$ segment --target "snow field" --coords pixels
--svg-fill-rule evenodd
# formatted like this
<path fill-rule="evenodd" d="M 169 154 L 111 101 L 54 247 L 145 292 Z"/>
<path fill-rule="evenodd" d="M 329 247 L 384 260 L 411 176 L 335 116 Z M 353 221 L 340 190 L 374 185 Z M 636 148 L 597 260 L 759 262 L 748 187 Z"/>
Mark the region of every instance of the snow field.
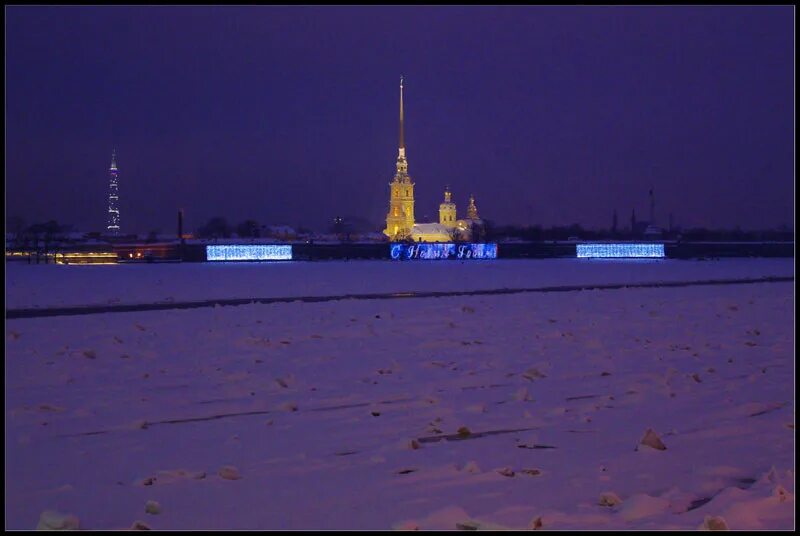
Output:
<path fill-rule="evenodd" d="M 30 265 L 14 262 L 6 264 L 6 308 L 15 308 L 193 301 L 213 299 L 310 296 L 421 291 L 454 291 L 575 285 L 755 278 L 767 276 L 793 276 L 794 260 L 785 258 L 757 258 L 704 261 L 633 259 L 565 259 L 470 261 L 362 261 L 203 263 L 80 266 L 72 265 Z"/>
<path fill-rule="evenodd" d="M 47 509 L 77 516 L 83 529 L 129 528 L 136 520 L 158 529 L 319 529 L 462 528 L 695 529 L 720 517 L 732 529 L 791 529 L 794 525 L 793 283 L 422 299 L 280 304 L 17 320 L 6 322 L 6 529 L 32 529 Z M 116 293 L 122 301 L 140 296 L 130 289 L 150 289 L 150 274 Z M 730 273 L 762 272 L 743 261 L 740 266 L 717 264 L 716 279 Z M 657 434 L 667 450 L 638 445 L 648 428 Z M 315 278 L 307 285 L 332 290 L 340 281 Z M 52 295 L 68 301 L 84 294 L 73 289 Z M 598 269 L 625 278 L 628 270 L 600 265 Z M 511 288 L 523 275 L 496 276 Z M 233 292 L 243 292 L 253 277 L 244 275 Z M 158 502 L 158 514 L 145 513 L 147 501 Z M 452 271 L 425 267 L 431 275 Z M 242 273 L 263 269 L 250 264 Z"/>

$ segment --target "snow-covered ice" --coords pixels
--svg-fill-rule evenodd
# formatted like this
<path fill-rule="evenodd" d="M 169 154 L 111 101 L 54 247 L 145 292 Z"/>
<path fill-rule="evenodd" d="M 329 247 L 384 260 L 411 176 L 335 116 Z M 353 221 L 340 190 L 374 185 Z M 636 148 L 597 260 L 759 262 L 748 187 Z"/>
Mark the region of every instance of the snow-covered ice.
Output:
<path fill-rule="evenodd" d="M 621 284 L 646 282 L 754 278 L 768 276 L 793 276 L 793 258 L 725 259 L 702 261 L 636 259 L 622 260 L 559 259 L 525 260 L 503 259 L 492 261 L 287 261 L 256 263 L 187 263 L 172 265 L 149 264 L 89 265 L 28 265 L 20 262 L 6 263 L 6 308 L 49 307 L 79 305 L 102 305 L 124 303 L 176 302 L 210 299 L 312 296 L 420 291 L 453 291 L 597 284 Z"/>
<path fill-rule="evenodd" d="M 138 523 L 157 529 L 455 529 L 459 528 L 652 529 L 789 529 L 794 527 L 794 433 L 793 282 L 393 300 L 292 303 L 6 320 L 5 409 L 6 529 L 34 529 L 38 524 L 80 523 L 80 529 L 127 529 Z M 563 260 L 474 263 L 325 262 L 260 265 L 7 266 L 7 307 L 258 296 L 487 288 L 792 275 L 794 259 L 749 259 L 714 261 L 589 262 Z M 650 429 L 665 449 L 641 444 Z"/>

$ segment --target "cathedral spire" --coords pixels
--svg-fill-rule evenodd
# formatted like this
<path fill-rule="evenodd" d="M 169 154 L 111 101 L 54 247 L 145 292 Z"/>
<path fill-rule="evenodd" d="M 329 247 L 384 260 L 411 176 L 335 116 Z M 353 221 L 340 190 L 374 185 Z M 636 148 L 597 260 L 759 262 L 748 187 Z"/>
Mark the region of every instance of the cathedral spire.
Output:
<path fill-rule="evenodd" d="M 414 184 L 408 174 L 408 164 L 405 153 L 404 132 L 404 93 L 404 79 L 401 75 L 400 84 L 399 130 L 399 148 L 396 163 L 396 173 L 390 185 L 390 200 L 384 232 L 391 240 L 410 237 L 415 224 L 414 217 Z"/>
<path fill-rule="evenodd" d="M 397 162 L 397 171 L 400 176 L 407 176 L 408 164 L 406 158 L 404 138 L 404 116 L 403 99 L 404 79 L 401 75 L 400 86 L 400 109 L 399 119 L 400 117 L 399 126 L 399 146 Z"/>
<path fill-rule="evenodd" d="M 403 101 L 403 78 L 401 75 L 400 86 L 400 112 L 399 119 L 400 117 L 399 128 L 399 147 L 403 153 L 405 148 L 404 141 L 404 124 Z"/>

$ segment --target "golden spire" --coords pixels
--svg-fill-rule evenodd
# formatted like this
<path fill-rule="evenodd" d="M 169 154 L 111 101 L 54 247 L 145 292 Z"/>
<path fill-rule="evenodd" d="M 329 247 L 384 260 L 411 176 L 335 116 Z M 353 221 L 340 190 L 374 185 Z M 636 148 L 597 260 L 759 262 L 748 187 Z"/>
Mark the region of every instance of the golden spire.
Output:
<path fill-rule="evenodd" d="M 405 153 L 404 134 L 404 121 L 403 98 L 403 84 L 404 80 L 401 75 L 400 86 L 400 111 L 399 134 L 399 146 L 397 162 L 396 167 L 397 165 L 398 176 L 407 176 L 408 166 Z"/>
<path fill-rule="evenodd" d="M 404 142 L 404 136 L 403 123 L 404 119 L 403 108 L 403 78 L 401 74 L 400 87 L 400 112 L 399 135 L 399 146 L 401 149 L 405 149 Z"/>

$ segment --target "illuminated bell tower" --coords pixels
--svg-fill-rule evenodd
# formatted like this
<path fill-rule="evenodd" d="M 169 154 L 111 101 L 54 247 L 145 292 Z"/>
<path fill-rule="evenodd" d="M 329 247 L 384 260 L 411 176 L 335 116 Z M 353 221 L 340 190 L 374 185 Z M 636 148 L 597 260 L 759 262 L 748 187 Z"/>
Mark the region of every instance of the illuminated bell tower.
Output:
<path fill-rule="evenodd" d="M 120 232 L 120 216 L 119 205 L 118 182 L 118 171 L 115 159 L 115 151 L 113 151 L 111 165 L 109 171 L 109 191 L 108 214 L 108 221 L 107 230 L 110 235 L 118 236 Z"/>
<path fill-rule="evenodd" d="M 479 220 L 478 212 L 475 203 L 474 197 L 471 193 L 469 200 L 469 205 L 467 209 L 467 219 L 472 220 Z"/>
<path fill-rule="evenodd" d="M 444 201 L 440 205 L 439 212 L 440 220 L 440 224 L 449 228 L 453 228 L 457 225 L 456 206 L 451 200 L 451 194 L 449 186 L 445 188 L 444 197 Z"/>
<path fill-rule="evenodd" d="M 392 240 L 409 237 L 415 222 L 414 217 L 414 184 L 408 174 L 408 164 L 406 158 L 404 141 L 403 80 L 401 76 L 400 87 L 400 105 L 399 150 L 396 166 L 396 173 L 393 180 L 390 184 L 390 193 L 389 210 L 387 214 L 385 234 Z"/>

